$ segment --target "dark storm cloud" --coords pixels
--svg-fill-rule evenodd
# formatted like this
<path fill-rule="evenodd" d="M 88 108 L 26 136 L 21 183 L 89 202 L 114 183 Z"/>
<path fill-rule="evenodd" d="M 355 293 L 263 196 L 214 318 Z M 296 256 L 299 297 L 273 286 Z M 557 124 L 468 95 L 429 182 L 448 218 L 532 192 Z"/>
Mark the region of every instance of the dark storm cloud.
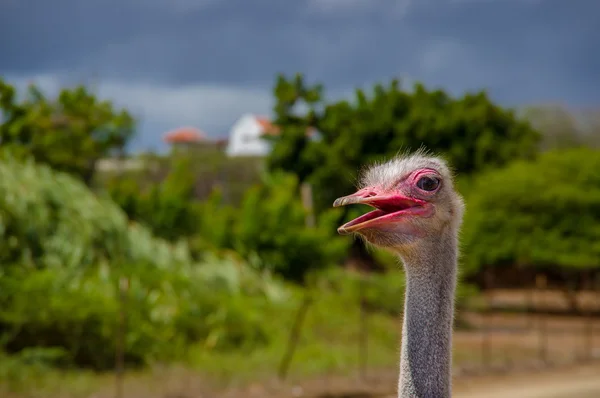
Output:
<path fill-rule="evenodd" d="M 3 1 L 0 34 L 6 38 L 0 46 L 0 71 L 13 74 L 41 73 L 51 71 L 93 75 L 103 79 L 136 79 L 181 84 L 202 81 L 242 84 L 271 84 L 274 73 L 301 71 L 334 87 L 354 85 L 404 74 L 458 90 L 485 86 L 497 91 L 501 98 L 515 101 L 565 94 L 573 100 L 595 99 L 595 93 L 586 91 L 590 81 L 599 78 L 599 56 L 593 47 L 600 43 L 599 26 L 600 2 L 593 0 L 548 0 L 544 1 L 512 0 L 463 1 L 449 0 L 316 0 L 294 1 L 268 0 L 85 0 L 33 0 Z M 516 90 L 517 86 L 526 89 L 520 95 Z"/>
<path fill-rule="evenodd" d="M 373 65 L 377 47 L 372 44 L 377 41 L 386 51 L 385 36 L 398 30 L 390 26 L 377 27 L 377 12 L 367 13 L 375 18 L 355 19 L 324 18 L 317 15 L 301 2 L 229 0 L 210 2 L 179 1 L 180 7 L 171 7 L 168 2 L 133 0 L 120 2 L 113 0 L 81 0 L 36 1 L 34 7 L 26 0 L 4 8 L 2 34 L 16 39 L 2 43 L 0 50 L 7 55 L 0 60 L 0 70 L 12 73 L 38 73 L 42 71 L 87 71 L 106 78 L 129 78 L 156 79 L 184 84 L 193 81 L 219 81 L 233 83 L 271 82 L 275 71 L 292 72 L 300 70 L 335 83 L 348 82 L 343 76 L 353 72 L 360 75 L 372 69 L 377 76 L 378 64 Z M 394 54 L 387 54 L 383 60 L 389 62 Z M 340 68 L 347 72 L 340 75 Z"/>
<path fill-rule="evenodd" d="M 189 112 L 208 102 L 220 85 L 225 87 L 220 93 L 224 105 L 232 106 L 231 115 L 221 111 L 219 118 L 207 120 L 214 112 L 203 112 L 202 124 L 224 133 L 249 100 L 257 98 L 253 109 L 268 111 L 270 89 L 276 72 L 303 72 L 310 80 L 324 82 L 329 92 L 338 93 L 402 75 L 459 93 L 467 89 L 486 88 L 498 100 L 511 104 L 558 101 L 574 104 L 600 103 L 597 86 L 600 81 L 600 0 L 182 0 L 0 0 L 0 73 L 9 76 L 50 76 L 54 79 L 96 79 L 107 84 L 106 92 L 127 98 L 146 112 L 148 126 L 167 126 L 182 118 L 181 104 L 196 97 L 200 103 L 189 107 Z M 173 102 L 160 102 L 160 108 L 150 94 L 154 90 Z M 201 121 L 190 116 L 189 122 Z"/>
<path fill-rule="evenodd" d="M 503 100 L 514 102 L 548 100 L 562 100 L 575 103 L 600 102 L 600 96 L 593 86 L 600 81 L 600 53 L 594 49 L 600 47 L 600 24 L 597 19 L 600 14 L 600 2 L 592 0 L 550 0 L 526 1 L 494 0 L 482 1 L 473 0 L 445 8 L 442 12 L 428 12 L 423 9 L 417 10 L 410 16 L 413 23 L 419 21 L 422 35 L 454 38 L 462 44 L 465 55 L 463 59 L 447 65 L 448 69 L 426 76 L 427 81 L 445 85 L 449 83 L 459 89 L 469 78 L 459 70 L 461 64 L 469 62 L 478 68 L 471 82 L 477 85 L 490 87 L 491 91 Z"/>

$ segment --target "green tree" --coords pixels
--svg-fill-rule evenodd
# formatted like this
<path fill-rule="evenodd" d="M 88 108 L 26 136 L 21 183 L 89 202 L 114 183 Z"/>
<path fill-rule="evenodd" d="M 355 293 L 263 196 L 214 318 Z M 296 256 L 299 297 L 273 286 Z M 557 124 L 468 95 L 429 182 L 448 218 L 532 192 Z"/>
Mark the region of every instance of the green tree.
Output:
<path fill-rule="evenodd" d="M 460 98 L 454 98 L 441 90 L 427 90 L 422 84 L 416 84 L 412 92 L 401 89 L 399 80 L 394 80 L 387 86 L 376 84 L 370 95 L 357 88 L 353 101 L 344 100 L 328 103 L 323 98 L 323 87 L 319 85 L 308 85 L 300 74 L 289 80 L 280 75 L 274 86 L 276 123 L 281 127 L 282 133 L 273 138 L 273 150 L 266 163 L 271 170 L 282 169 L 297 174 L 301 181 L 308 181 L 314 186 L 316 212 L 321 212 L 330 207 L 335 198 L 353 191 L 358 170 L 371 162 L 391 157 L 404 150 L 414 150 L 424 147 L 445 157 L 459 174 L 467 176 L 486 169 L 501 166 L 514 159 L 535 157 L 538 149 L 539 133 L 525 121 L 518 118 L 514 113 L 493 103 L 484 92 L 466 94 Z M 367 253 L 360 242 L 356 241 L 353 247 L 352 257 L 366 265 L 373 263 L 371 254 Z M 342 218 L 349 219 L 351 215 L 356 215 L 357 209 L 343 209 Z"/>
<path fill-rule="evenodd" d="M 465 271 L 470 274 L 476 273 L 484 266 L 507 267 L 518 266 L 562 270 L 600 269 L 600 158 L 600 151 L 584 148 L 563 151 L 555 151 L 542 154 L 537 161 L 518 161 L 505 168 L 481 174 L 475 178 L 467 196 L 467 210 L 463 229 L 464 259 Z"/>
<path fill-rule="evenodd" d="M 101 101 L 84 87 L 80 86 L 70 89 L 63 89 L 56 98 L 48 98 L 34 85 L 30 85 L 25 97 L 22 101 L 18 101 L 16 89 L 0 78 L 0 109 L 2 120 L 0 127 L 0 139 L 3 146 L 9 148 L 14 153 L 24 157 L 32 156 L 37 162 L 48 164 L 55 169 L 76 175 L 89 185 L 94 175 L 96 163 L 99 159 L 117 151 L 122 151 L 134 133 L 134 120 L 126 110 L 117 110 L 110 101 Z"/>
<path fill-rule="evenodd" d="M 458 172 L 466 175 L 489 168 L 501 166 L 516 158 L 533 158 L 536 154 L 539 135 L 528 123 L 517 118 L 512 110 L 504 109 L 492 102 L 485 92 L 467 94 L 460 98 L 453 98 L 441 90 L 428 90 L 420 84 L 415 85 L 413 92 L 402 90 L 399 81 L 394 80 L 387 86 L 375 85 L 371 97 L 361 90 L 356 90 L 354 101 L 324 102 L 322 85 L 308 86 L 300 74 L 291 79 L 279 76 L 274 89 L 276 122 L 282 129 L 282 134 L 274 138 L 274 148 L 268 160 L 269 168 L 294 172 L 303 181 L 308 179 L 314 186 L 318 211 L 327 208 L 337 196 L 348 193 L 353 189 L 357 170 L 369 162 L 394 155 L 403 150 L 414 150 L 423 146 L 446 157 Z M 300 113 L 299 106 L 304 106 L 307 110 Z M 309 134 L 315 130 L 319 134 Z"/>

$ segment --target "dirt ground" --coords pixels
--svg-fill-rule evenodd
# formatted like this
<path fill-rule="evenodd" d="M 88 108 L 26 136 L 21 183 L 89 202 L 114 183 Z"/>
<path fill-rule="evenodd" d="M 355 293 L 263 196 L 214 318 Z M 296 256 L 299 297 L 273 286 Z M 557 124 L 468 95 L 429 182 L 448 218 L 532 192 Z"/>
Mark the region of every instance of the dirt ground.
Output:
<path fill-rule="evenodd" d="M 485 326 L 490 332 L 484 333 L 479 329 L 457 331 L 454 335 L 455 359 L 454 397 L 459 398 L 487 397 L 492 398 L 600 398 L 600 319 L 571 316 L 557 316 L 514 314 L 500 314 L 484 315 L 472 313 L 465 316 L 468 322 L 479 327 Z M 394 398 L 393 394 L 397 381 L 397 369 L 374 370 L 368 369 L 368 382 L 360 382 L 357 377 L 322 377 L 301 382 L 296 385 L 258 384 L 242 391 L 231 391 L 219 394 L 218 398 L 283 398 L 300 397 L 323 398 Z M 585 362 L 586 358 L 592 358 L 594 362 Z M 487 359 L 484 353 L 487 349 Z"/>
<path fill-rule="evenodd" d="M 548 370 L 530 370 L 517 373 L 482 376 L 464 376 L 456 377 L 453 383 L 453 398 L 600 398 L 600 362 L 583 365 L 560 367 Z M 255 386 L 254 390 L 233 392 L 219 397 L 238 398 L 247 397 L 280 398 L 395 398 L 394 390 L 397 374 L 389 372 L 383 372 L 382 374 L 372 375 L 368 383 L 362 383 L 346 379 L 322 379 L 293 386 L 283 386 L 275 387 Z M 174 395 L 182 398 L 188 396 L 182 395 Z M 202 397 L 211 397 L 206 395 Z"/>
<path fill-rule="evenodd" d="M 591 364 L 574 367 L 559 368 L 541 372 L 526 372 L 510 375 L 502 375 L 482 377 L 466 378 L 455 381 L 454 386 L 454 398 L 477 398 L 482 397 L 493 398 L 600 398 L 600 364 Z"/>

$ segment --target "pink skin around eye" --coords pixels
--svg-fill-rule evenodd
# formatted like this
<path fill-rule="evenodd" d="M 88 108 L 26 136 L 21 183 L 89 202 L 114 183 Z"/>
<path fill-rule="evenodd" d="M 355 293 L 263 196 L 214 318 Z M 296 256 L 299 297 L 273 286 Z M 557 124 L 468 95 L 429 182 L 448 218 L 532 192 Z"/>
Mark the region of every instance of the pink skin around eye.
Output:
<path fill-rule="evenodd" d="M 440 178 L 439 174 L 433 169 L 425 168 L 426 169 L 421 169 L 412 174 L 405 182 L 405 183 L 411 187 L 415 187 L 420 192 L 427 194 L 431 194 L 436 193 L 437 189 L 430 192 L 419 189 L 416 185 L 420 178 L 424 176 L 434 176 Z"/>

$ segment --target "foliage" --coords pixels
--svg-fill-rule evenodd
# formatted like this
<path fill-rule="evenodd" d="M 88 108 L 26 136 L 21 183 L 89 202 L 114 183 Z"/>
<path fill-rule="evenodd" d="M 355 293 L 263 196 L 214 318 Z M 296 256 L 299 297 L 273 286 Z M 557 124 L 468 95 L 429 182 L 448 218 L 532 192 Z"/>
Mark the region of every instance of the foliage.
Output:
<path fill-rule="evenodd" d="M 127 321 L 126 344 L 126 359 L 131 365 L 153 361 L 185 358 L 186 347 L 195 342 L 201 344 L 205 350 L 249 350 L 267 343 L 269 336 L 265 328 L 265 319 L 287 296 L 285 288 L 275 281 L 252 272 L 249 268 L 229 259 L 222 260 L 210 259 L 206 263 L 196 266 L 182 264 L 169 269 L 139 269 L 129 276 L 129 286 L 124 303 L 120 301 L 116 284 L 119 271 L 105 267 L 98 267 L 84 271 L 74 271 L 63 268 L 50 268 L 43 270 L 14 269 L 0 277 L 0 335 L 5 349 L 10 352 L 27 352 L 31 347 L 54 350 L 52 364 L 66 366 L 76 365 L 105 370 L 114 366 L 118 321 L 121 311 L 125 311 Z"/>
<path fill-rule="evenodd" d="M 535 161 L 519 161 L 503 169 L 482 174 L 475 178 L 467 196 L 467 210 L 463 233 L 465 264 L 470 273 L 476 272 L 483 266 L 510 266 L 514 265 L 535 267 L 596 268 L 600 266 L 600 153 L 596 150 L 581 148 L 558 152 L 548 152 Z"/>
<path fill-rule="evenodd" d="M 271 382 L 275 370 L 279 367 L 290 338 L 290 330 L 307 289 L 291 286 L 276 303 L 270 304 L 258 297 L 248 299 L 243 311 L 259 314 L 263 329 L 267 331 L 269 341 L 252 349 L 209 349 L 204 342 L 187 346 L 189 362 L 173 364 L 163 363 L 144 372 L 130 373 L 144 388 L 135 391 L 146 397 L 149 391 L 159 396 L 166 396 L 173 393 L 173 386 L 185 385 L 190 376 L 197 378 L 201 374 L 201 386 L 230 388 L 264 381 Z M 322 284 L 308 290 L 314 300 L 308 309 L 291 365 L 289 379 L 294 380 L 318 377 L 324 375 L 354 375 L 362 362 L 359 349 L 361 342 L 361 317 L 359 311 L 359 297 L 351 293 L 349 283 L 339 289 Z M 77 396 L 89 396 L 106 391 L 107 380 L 105 376 L 94 376 L 86 372 L 53 372 L 48 369 L 38 371 L 24 366 L 34 354 L 46 363 L 50 361 L 43 358 L 53 355 L 37 349 L 35 353 L 7 358 L 0 355 L 0 396 L 4 396 L 2 387 L 7 385 L 26 392 L 26 396 L 42 398 L 63 395 L 76 396 L 72 391 L 79 387 L 83 392 Z M 397 348 L 400 335 L 399 318 L 380 311 L 370 311 L 366 324 L 368 332 L 368 369 L 392 369 L 397 366 L 398 354 Z M 471 345 L 467 347 L 457 346 L 459 364 L 473 362 L 478 354 Z M 340 270 L 333 278 L 347 281 L 354 276 Z M 214 263 L 214 270 L 222 269 L 219 263 Z M 389 299 L 389 307 L 397 305 Z M 230 268 L 226 266 L 225 274 L 229 274 Z M 400 271 L 394 278 L 403 276 Z"/>
<path fill-rule="evenodd" d="M 236 210 L 218 203 L 219 196 L 215 195 L 211 201 L 203 205 L 201 229 L 205 237 L 213 243 L 221 244 L 234 250 L 257 268 L 269 270 L 297 282 L 302 282 L 307 273 L 313 270 L 329 266 L 339 262 L 347 250 L 347 240 L 335 235 L 335 221 L 339 217 L 338 210 L 331 210 L 320 215 L 316 228 L 306 228 L 306 211 L 300 199 L 299 187 L 297 178 L 291 174 L 275 173 L 265 177 L 264 183 L 253 187 L 246 192 L 240 208 Z M 225 225 L 231 228 L 229 234 L 225 229 Z"/>
<path fill-rule="evenodd" d="M 205 201 L 196 201 L 193 197 L 193 173 L 189 167 L 189 161 L 182 158 L 177 166 L 164 181 L 153 185 L 146 192 L 132 178 L 115 178 L 109 186 L 110 194 L 132 220 L 138 221 L 149 227 L 158 236 L 171 240 L 188 237 L 194 258 L 201 259 L 203 252 L 225 249 L 233 250 L 259 269 L 267 269 L 297 282 L 303 281 L 305 274 L 313 269 L 320 268 L 337 263 L 342 258 L 348 241 L 335 235 L 335 222 L 339 215 L 339 210 L 332 210 L 320 215 L 317 227 L 313 229 L 306 228 L 306 212 L 301 201 L 298 182 L 294 175 L 278 173 L 263 176 L 263 182 L 252 186 L 244 192 L 239 209 L 225 204 L 223 190 L 216 188 Z"/>
<path fill-rule="evenodd" d="M 55 169 L 68 172 L 79 177 L 89 184 L 93 178 L 96 162 L 101 158 L 113 152 L 122 150 L 133 135 L 134 121 L 130 114 L 124 110 L 116 110 L 110 101 L 102 101 L 82 86 L 62 90 L 55 99 L 46 98 L 35 85 L 30 85 L 25 99 L 19 102 L 15 88 L 0 78 L 0 108 L 2 124 L 0 126 L 0 141 L 4 147 L 10 147 L 14 153 L 24 157 L 32 157 L 38 162 L 47 164 Z"/>
<path fill-rule="evenodd" d="M 170 241 L 175 241 L 195 234 L 198 217 L 193 199 L 194 193 L 195 176 L 190 167 L 190 159 L 182 156 L 175 164 L 173 169 L 162 182 L 151 184 L 144 188 L 139 180 L 131 176 L 118 176 L 111 179 L 107 182 L 107 189 L 111 197 L 123 210 L 129 219 L 142 223 L 151 230 L 154 235 Z"/>
<path fill-rule="evenodd" d="M 104 369 L 113 365 L 117 321 L 121 307 L 118 288 L 120 278 L 128 278 L 130 286 L 126 302 L 128 324 L 126 353 L 129 363 L 146 363 L 152 360 L 185 357 L 186 347 L 197 341 L 207 350 L 249 350 L 269 342 L 269 335 L 265 328 L 287 296 L 287 287 L 229 256 L 222 256 L 219 260 L 204 252 L 201 264 L 193 264 L 185 243 L 173 245 L 156 238 L 144 227 L 128 221 L 124 213 L 108 199 L 96 196 L 82 183 L 67 175 L 33 163 L 16 159 L 9 153 L 4 153 L 0 168 L 0 220 L 3 246 L 0 273 L 0 341 L 6 351 L 22 353 L 33 347 L 51 349 L 55 363 Z M 242 247 L 247 257 L 260 256 L 263 270 L 273 269 L 291 278 L 300 278 L 308 268 L 328 265 L 344 248 L 344 240 L 322 245 L 323 237 L 331 232 L 329 228 L 304 229 L 304 210 L 297 197 L 297 183 L 292 176 L 281 176 L 249 193 L 244 204 L 246 210 L 230 229 L 232 245 Z M 175 183 L 168 189 L 183 198 L 188 193 Z"/>
<path fill-rule="evenodd" d="M 234 239 L 233 232 L 236 219 L 239 214 L 240 210 L 231 206 L 225 204 L 224 196 L 220 189 L 215 189 L 206 200 L 197 204 L 196 208 L 198 215 L 197 234 L 191 240 L 191 244 L 194 253 L 200 253 L 206 250 L 231 249 L 234 245 Z"/>
<path fill-rule="evenodd" d="M 268 160 L 269 169 L 282 169 L 296 173 L 302 181 L 307 180 L 314 184 L 318 211 L 329 207 L 335 198 L 352 191 L 356 171 L 370 162 L 395 155 L 401 149 L 417 149 L 423 146 L 446 157 L 459 174 L 470 174 L 487 168 L 501 166 L 516 158 L 531 158 L 536 154 L 539 135 L 527 122 L 518 119 L 512 111 L 504 109 L 493 103 L 484 92 L 465 95 L 461 98 L 453 98 L 441 90 L 428 91 L 420 84 L 415 85 L 413 93 L 402 90 L 398 81 L 394 80 L 389 86 L 376 85 L 370 98 L 363 90 L 356 90 L 354 101 L 324 102 L 320 85 L 308 86 L 298 74 L 293 80 L 280 75 L 274 87 L 276 122 L 282 129 L 282 134 L 274 138 L 274 148 Z M 307 105 L 309 111 L 303 115 L 297 113 L 299 104 Z M 307 134 L 307 128 L 315 128 L 319 137 Z"/>
<path fill-rule="evenodd" d="M 19 264 L 32 267 L 57 267 L 76 268 L 106 264 L 147 264 L 153 267 L 167 268 L 176 263 L 189 262 L 189 253 L 184 243 L 172 245 L 153 237 L 149 231 L 136 224 L 130 224 L 122 211 L 107 198 L 96 196 L 82 183 L 67 174 L 53 171 L 48 167 L 35 165 L 32 161 L 21 161 L 5 150 L 0 155 L 0 264 Z"/>

